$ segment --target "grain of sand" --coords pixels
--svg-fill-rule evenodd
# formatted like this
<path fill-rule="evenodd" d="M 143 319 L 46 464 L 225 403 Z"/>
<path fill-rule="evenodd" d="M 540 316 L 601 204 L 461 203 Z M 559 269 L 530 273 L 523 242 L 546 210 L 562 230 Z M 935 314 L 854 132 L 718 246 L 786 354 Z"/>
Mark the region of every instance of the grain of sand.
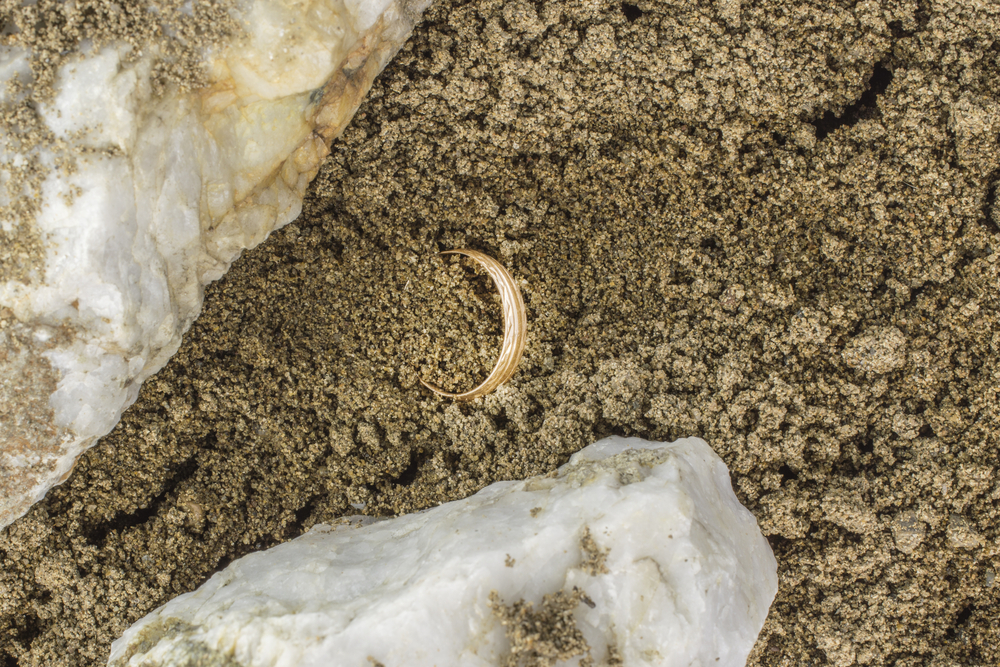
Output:
<path fill-rule="evenodd" d="M 545 473 L 597 438 L 613 433 L 665 440 L 694 435 L 705 438 L 728 464 L 738 498 L 755 514 L 779 561 L 779 593 L 749 662 L 762 667 L 813 665 L 1000 665 L 1000 482 L 999 316 L 1000 4 L 984 1 L 761 2 L 674 0 L 628 4 L 582 0 L 537 3 L 474 0 L 437 3 L 385 73 L 322 169 L 298 220 L 243 257 L 208 293 L 205 309 L 171 364 L 149 382 L 115 431 L 82 458 L 72 477 L 0 536 L 0 665 L 103 665 L 111 641 L 136 619 L 250 551 L 269 547 L 363 506 L 370 515 L 407 512 L 466 496 L 494 481 Z M 451 389 L 469 388 L 487 374 L 500 344 L 500 311 L 487 277 L 461 261 L 433 254 L 454 247 L 472 247 L 499 257 L 523 284 L 531 335 L 523 364 L 508 386 L 472 405 L 440 400 L 418 385 L 419 376 Z"/>

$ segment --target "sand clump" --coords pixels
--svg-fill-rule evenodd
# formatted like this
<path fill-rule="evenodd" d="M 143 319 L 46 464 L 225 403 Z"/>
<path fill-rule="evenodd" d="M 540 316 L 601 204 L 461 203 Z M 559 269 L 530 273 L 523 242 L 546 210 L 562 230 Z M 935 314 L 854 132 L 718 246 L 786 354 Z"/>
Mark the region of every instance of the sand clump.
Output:
<path fill-rule="evenodd" d="M 806 3 L 500 3 L 438 3 L 380 79 L 314 184 L 302 218 L 244 257 L 208 293 L 204 311 L 171 364 L 150 381 L 116 430 L 82 458 L 71 478 L 0 536 L 0 665 L 98 665 L 126 625 L 241 555 L 292 538 L 312 525 L 355 512 L 392 515 L 463 497 L 494 481 L 549 472 L 585 445 L 609 433 L 663 439 L 704 437 L 728 464 L 738 496 L 757 517 L 779 563 L 779 592 L 750 665 L 979 665 L 1000 663 L 1000 633 L 992 611 L 1000 606 L 1000 442 L 998 272 L 997 135 L 1000 11 L 986 4 L 883 2 L 813 5 Z M 421 377 L 452 391 L 476 385 L 491 369 L 501 341 L 500 305 L 488 277 L 466 262 L 433 253 L 468 246 L 498 257 L 520 282 L 529 317 L 529 343 L 519 373 L 495 394 L 467 406 L 436 398 L 418 384 Z"/>
<path fill-rule="evenodd" d="M 576 623 L 573 612 L 578 605 L 585 603 L 593 604 L 582 590 L 574 587 L 571 591 L 561 590 L 543 597 L 539 610 L 535 611 L 533 603 L 520 600 L 508 605 L 493 590 L 488 598 L 494 615 L 504 628 L 510 645 L 510 652 L 503 661 L 503 667 L 553 667 L 558 662 L 581 656 L 579 663 L 582 667 L 593 667 L 594 661 L 590 656 L 590 647 Z"/>

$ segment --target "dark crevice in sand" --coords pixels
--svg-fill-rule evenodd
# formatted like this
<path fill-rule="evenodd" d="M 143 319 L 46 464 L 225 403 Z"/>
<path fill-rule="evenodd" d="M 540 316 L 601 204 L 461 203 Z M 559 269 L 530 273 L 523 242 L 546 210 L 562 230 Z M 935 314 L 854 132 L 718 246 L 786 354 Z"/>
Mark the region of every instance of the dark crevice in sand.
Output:
<path fill-rule="evenodd" d="M 30 646 L 34 640 L 42 634 L 44 629 L 44 625 L 35 613 L 28 612 L 17 619 L 13 629 L 13 639 L 22 646 Z M 19 667 L 19 659 L 8 653 L 6 654 L 0 654 L 4 666 Z M 46 594 L 38 597 L 41 602 L 51 598 L 51 594 Z"/>
<path fill-rule="evenodd" d="M 799 477 L 798 473 L 788 465 L 784 465 L 778 468 L 778 472 L 782 475 L 781 482 L 782 485 L 791 480 L 797 480 Z"/>
<path fill-rule="evenodd" d="M 865 85 L 865 89 L 858 101 L 850 105 L 839 115 L 829 111 L 824 112 L 821 118 L 811 123 L 816 129 L 816 137 L 819 141 L 824 139 L 831 133 L 843 127 L 852 127 L 861 120 L 878 119 L 880 115 L 877 98 L 885 92 L 892 80 L 893 74 L 881 61 L 873 69 L 872 74 Z"/>
<path fill-rule="evenodd" d="M 304 505 L 295 510 L 294 515 L 294 519 L 286 528 L 283 538 L 287 540 L 293 539 L 303 534 L 307 529 L 305 525 L 306 520 L 309 519 L 321 500 L 322 496 L 318 494 L 309 498 Z"/>
<path fill-rule="evenodd" d="M 643 13 L 639 7 L 635 5 L 622 2 L 621 7 L 622 11 L 626 19 L 631 23 L 642 17 Z"/>
<path fill-rule="evenodd" d="M 1000 206 L 997 201 L 997 193 L 1000 186 L 1000 175 L 994 174 L 990 181 L 984 201 L 982 216 L 982 222 L 986 226 L 990 233 L 1000 238 Z"/>
<path fill-rule="evenodd" d="M 411 456 L 410 463 L 404 471 L 392 481 L 396 486 L 410 486 L 415 482 L 422 466 L 430 457 L 429 452 L 417 452 L 411 451 Z"/>
<path fill-rule="evenodd" d="M 110 520 L 93 526 L 86 534 L 86 539 L 89 544 L 100 547 L 104 545 L 110 533 L 114 532 L 121 533 L 131 528 L 145 523 L 160 511 L 167 499 L 181 483 L 194 476 L 199 467 L 196 458 L 192 457 L 172 466 L 172 470 L 166 480 L 161 484 L 162 491 L 146 505 L 131 513 L 119 512 Z"/>

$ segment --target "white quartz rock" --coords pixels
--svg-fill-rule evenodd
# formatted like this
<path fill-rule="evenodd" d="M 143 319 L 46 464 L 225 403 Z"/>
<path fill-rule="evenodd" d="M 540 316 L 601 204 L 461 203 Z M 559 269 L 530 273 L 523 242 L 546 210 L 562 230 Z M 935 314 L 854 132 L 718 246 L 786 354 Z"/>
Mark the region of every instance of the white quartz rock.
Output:
<path fill-rule="evenodd" d="M 110 666 L 225 665 L 234 667 L 360 665 L 461 667 L 502 666 L 513 656 L 532 664 L 575 664 L 588 656 L 598 664 L 743 667 L 777 590 L 776 562 L 755 521 L 733 494 L 726 466 L 703 440 L 691 438 L 668 444 L 612 437 L 583 449 L 555 474 L 523 481 L 496 483 L 468 499 L 392 520 L 357 519 L 337 527 L 318 526 L 295 540 L 234 562 L 194 592 L 180 596 L 136 623 L 111 647 Z M 563 662 L 530 662 L 562 654 Z"/>
<path fill-rule="evenodd" d="M 117 43 L 63 65 L 57 72 L 54 97 L 34 105 L 50 139 L 34 143 L 14 132 L 0 138 L 0 528 L 12 522 L 68 475 L 77 457 L 113 428 L 145 379 L 165 365 L 201 308 L 203 285 L 222 276 L 239 254 L 299 215 L 305 188 L 379 72 L 405 40 L 429 0 L 235 0 L 234 17 L 245 33 L 228 43 L 204 49 L 209 84 L 191 93 L 169 88 L 165 95 L 154 94 L 155 48 L 131 60 L 133 46 Z M 11 105 L 30 92 L 29 51 L 0 45 L 0 104 Z M 14 79 L 29 91 L 5 85 Z"/>

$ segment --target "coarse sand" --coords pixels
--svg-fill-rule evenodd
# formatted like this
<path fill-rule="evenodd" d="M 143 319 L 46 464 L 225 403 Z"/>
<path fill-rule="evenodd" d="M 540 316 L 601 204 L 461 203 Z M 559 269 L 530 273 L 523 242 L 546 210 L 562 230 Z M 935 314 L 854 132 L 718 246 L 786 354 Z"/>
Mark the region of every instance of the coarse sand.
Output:
<path fill-rule="evenodd" d="M 246 255 L 208 293 L 204 311 L 170 365 L 148 382 L 116 430 L 82 458 L 70 479 L 0 535 L 0 667 L 103 665 L 112 640 L 135 620 L 244 554 L 293 538 L 317 523 L 356 512 L 391 516 L 466 496 L 494 481 L 550 472 L 584 445 L 611 433 L 666 440 L 700 435 L 725 459 L 739 499 L 755 514 L 779 564 L 779 593 L 749 662 L 762 667 L 814 665 L 989 666 L 1000 664 L 1000 397 L 1000 254 L 1000 2 L 981 0 L 762 2 L 678 0 L 651 2 L 440 0 L 381 77 L 314 183 L 301 218 Z M 471 405 L 439 399 L 419 384 L 420 377 L 451 390 L 470 388 L 488 374 L 500 344 L 500 305 L 488 277 L 467 261 L 434 253 L 461 246 L 495 255 L 521 283 L 531 328 L 525 358 L 509 385 Z"/>

